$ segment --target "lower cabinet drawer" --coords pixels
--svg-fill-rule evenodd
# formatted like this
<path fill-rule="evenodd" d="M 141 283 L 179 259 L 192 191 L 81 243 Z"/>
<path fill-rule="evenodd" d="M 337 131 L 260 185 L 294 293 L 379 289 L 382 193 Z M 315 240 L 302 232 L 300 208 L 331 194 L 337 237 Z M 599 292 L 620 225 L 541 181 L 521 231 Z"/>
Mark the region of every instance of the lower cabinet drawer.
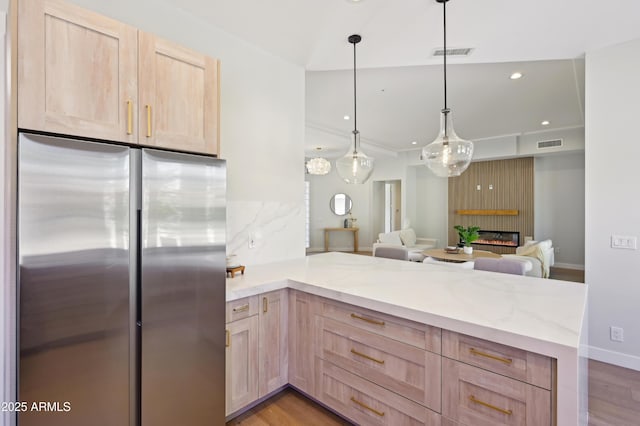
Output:
<path fill-rule="evenodd" d="M 362 425 L 415 426 L 419 425 L 440 426 L 440 415 L 420 405 L 357 376 L 326 361 L 318 359 L 319 366 L 317 383 L 318 389 L 317 397 L 322 402 L 356 423 Z"/>
<path fill-rule="evenodd" d="M 321 351 L 318 355 L 323 359 L 344 369 L 362 377 L 429 408 L 437 412 L 441 411 L 441 356 L 389 338 L 382 336 L 327 318 L 322 318 L 321 323 Z"/>
<path fill-rule="evenodd" d="M 446 330 L 443 330 L 442 336 L 443 342 L 442 352 L 444 356 L 506 376 L 547 389 L 552 389 L 552 359 L 546 356 L 485 340 Z"/>
<path fill-rule="evenodd" d="M 551 395 L 550 391 L 443 357 L 443 406 L 442 415 L 462 425 L 475 426 L 497 426 L 501 425 L 536 426 L 551 426 Z"/>

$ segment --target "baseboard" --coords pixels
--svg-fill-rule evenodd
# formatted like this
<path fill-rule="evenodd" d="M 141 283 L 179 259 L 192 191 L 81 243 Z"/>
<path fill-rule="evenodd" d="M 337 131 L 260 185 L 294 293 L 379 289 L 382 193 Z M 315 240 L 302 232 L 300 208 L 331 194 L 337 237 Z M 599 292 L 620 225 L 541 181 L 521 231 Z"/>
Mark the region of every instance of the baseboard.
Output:
<path fill-rule="evenodd" d="M 608 350 L 596 347 L 589 346 L 588 353 L 590 359 L 638 371 L 640 371 L 640 357 L 636 356 Z"/>
<path fill-rule="evenodd" d="M 555 262 L 553 266 L 552 267 L 567 269 L 578 270 L 582 270 L 583 272 L 585 268 L 584 265 L 576 264 L 563 263 Z"/>

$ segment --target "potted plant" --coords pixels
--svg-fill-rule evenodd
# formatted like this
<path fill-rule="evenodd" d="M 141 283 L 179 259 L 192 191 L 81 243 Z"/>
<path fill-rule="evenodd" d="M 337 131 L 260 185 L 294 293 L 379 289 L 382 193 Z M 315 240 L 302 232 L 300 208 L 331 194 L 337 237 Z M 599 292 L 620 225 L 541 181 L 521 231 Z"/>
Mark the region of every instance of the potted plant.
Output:
<path fill-rule="evenodd" d="M 476 226 L 470 226 L 466 228 L 460 225 L 457 225 L 453 227 L 458 233 L 460 238 L 464 245 L 464 249 L 463 250 L 465 254 L 472 254 L 473 250 L 471 244 L 479 238 L 479 233 L 480 227 Z"/>

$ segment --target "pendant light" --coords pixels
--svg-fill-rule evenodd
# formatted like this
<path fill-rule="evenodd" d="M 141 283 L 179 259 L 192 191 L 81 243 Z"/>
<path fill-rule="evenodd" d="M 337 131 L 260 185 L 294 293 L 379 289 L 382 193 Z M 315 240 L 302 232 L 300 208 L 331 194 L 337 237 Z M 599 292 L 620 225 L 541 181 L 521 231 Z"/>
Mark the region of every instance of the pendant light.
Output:
<path fill-rule="evenodd" d="M 360 134 L 357 128 L 356 83 L 356 44 L 361 41 L 361 36 L 355 34 L 348 37 L 348 41 L 353 44 L 354 72 L 354 129 L 352 133 L 352 137 L 353 151 L 349 151 L 341 158 L 336 161 L 336 168 L 339 175 L 346 183 L 355 184 L 360 184 L 364 183 L 368 180 L 372 173 L 374 165 L 374 159 L 364 154 L 360 149 Z"/>
<path fill-rule="evenodd" d="M 306 164 L 307 173 L 313 175 L 325 175 L 329 173 L 331 169 L 331 163 L 326 159 L 322 157 L 315 157 L 307 161 Z M 323 149 L 320 147 L 316 147 L 318 153 Z"/>
<path fill-rule="evenodd" d="M 424 147 L 422 151 L 422 157 L 429 168 L 434 174 L 440 177 L 453 177 L 458 176 L 464 172 L 468 167 L 471 161 L 473 154 L 473 142 L 462 139 L 455 133 L 452 122 L 451 111 L 448 107 L 447 102 L 446 59 L 447 55 L 446 36 L 446 2 L 450 0 L 434 0 L 438 3 L 442 3 L 443 7 L 444 35 L 444 107 L 441 111 L 440 122 L 440 132 L 436 139 L 430 144 Z"/>

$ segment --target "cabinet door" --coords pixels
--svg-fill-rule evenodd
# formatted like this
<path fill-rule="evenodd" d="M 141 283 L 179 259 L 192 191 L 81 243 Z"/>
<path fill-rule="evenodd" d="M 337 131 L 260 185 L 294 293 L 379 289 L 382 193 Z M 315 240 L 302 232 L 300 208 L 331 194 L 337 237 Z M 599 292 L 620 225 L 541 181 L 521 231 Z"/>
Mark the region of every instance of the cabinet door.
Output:
<path fill-rule="evenodd" d="M 287 384 L 288 380 L 288 340 L 287 319 L 288 307 L 287 290 L 283 289 L 261 295 L 259 346 L 259 396 L 261 397 Z"/>
<path fill-rule="evenodd" d="M 137 139 L 136 111 L 137 99 L 137 30 L 116 21 L 57 0 L 30 0 L 19 2 L 18 63 L 18 125 L 20 128 L 134 143 Z"/>
<path fill-rule="evenodd" d="M 139 142 L 142 144 L 173 149 L 212 154 L 218 154 L 218 61 L 214 59 L 174 44 L 147 33 L 139 32 L 139 88 L 140 98 L 139 113 L 140 135 Z"/>
<path fill-rule="evenodd" d="M 227 324 L 226 329 L 227 336 L 226 349 L 226 416 L 258 399 L 258 315 L 249 317 Z"/>
<path fill-rule="evenodd" d="M 317 346 L 316 337 L 319 324 L 316 318 L 320 308 L 316 296 L 293 290 L 289 294 L 289 383 L 299 389 L 310 395 L 315 397 L 315 354 Z"/>

